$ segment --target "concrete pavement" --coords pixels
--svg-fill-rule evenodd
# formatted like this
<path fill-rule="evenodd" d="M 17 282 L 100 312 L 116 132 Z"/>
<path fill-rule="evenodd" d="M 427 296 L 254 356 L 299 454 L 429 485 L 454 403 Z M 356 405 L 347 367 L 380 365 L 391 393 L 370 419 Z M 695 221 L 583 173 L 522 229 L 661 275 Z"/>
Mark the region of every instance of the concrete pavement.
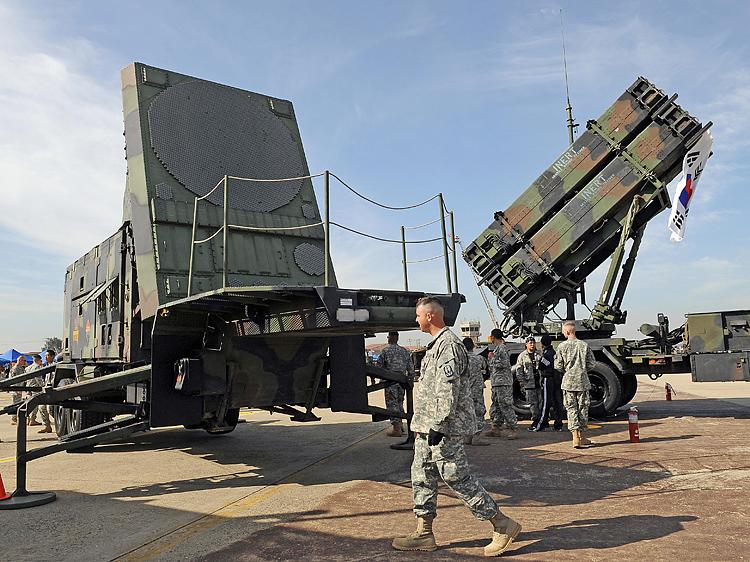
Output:
<path fill-rule="evenodd" d="M 390 550 L 390 538 L 413 527 L 409 482 L 410 453 L 389 450 L 384 423 L 372 424 L 366 417 L 321 411 L 323 422 L 297 425 L 282 417 L 255 411 L 242 414 L 248 420 L 231 434 L 218 437 L 182 429 L 160 430 L 133 437 L 129 442 L 101 447 L 93 454 L 58 454 L 29 463 L 29 489 L 53 489 L 60 495 L 55 503 L 23 511 L 0 511 L 0 522 L 7 538 L 3 557 L 19 560 L 196 560 L 455 560 L 478 556 L 490 533 L 489 524 L 477 522 L 448 489 L 441 489 L 440 512 L 435 527 L 440 549 L 434 553 L 400 553 Z M 750 446 L 745 435 L 750 427 L 750 386 L 743 383 L 710 383 L 702 397 L 703 383 L 691 383 L 687 374 L 669 378 L 678 393 L 672 402 L 663 401 L 663 378 L 654 383 L 642 377 L 636 401 L 641 413 L 641 444 L 629 444 L 625 416 L 607 420 L 591 434 L 597 446 L 580 452 L 569 447 L 569 433 L 524 434 L 518 442 L 495 440 L 492 446 L 470 449 L 471 463 L 503 509 L 525 526 L 513 550 L 503 556 L 525 560 L 601 560 L 624 556 L 660 560 L 742 560 L 750 546 L 745 531 L 750 523 Z M 14 488 L 14 433 L 7 419 L 0 419 L 0 471 L 9 489 Z"/>

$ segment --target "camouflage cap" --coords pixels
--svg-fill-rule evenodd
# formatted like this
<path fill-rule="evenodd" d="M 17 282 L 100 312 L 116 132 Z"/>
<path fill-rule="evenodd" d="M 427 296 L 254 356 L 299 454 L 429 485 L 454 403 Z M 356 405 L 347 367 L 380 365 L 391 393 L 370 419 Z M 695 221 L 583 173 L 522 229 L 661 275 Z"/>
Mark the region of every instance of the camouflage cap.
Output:
<path fill-rule="evenodd" d="M 536 343 L 534 336 L 529 336 L 525 339 L 525 343 Z"/>

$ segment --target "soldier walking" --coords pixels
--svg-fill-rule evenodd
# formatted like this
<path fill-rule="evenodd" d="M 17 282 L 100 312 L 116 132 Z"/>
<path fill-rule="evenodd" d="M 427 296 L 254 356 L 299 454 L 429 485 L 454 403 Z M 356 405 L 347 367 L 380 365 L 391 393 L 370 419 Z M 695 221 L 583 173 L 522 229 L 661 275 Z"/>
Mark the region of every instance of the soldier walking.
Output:
<path fill-rule="evenodd" d="M 558 346 L 554 364 L 555 368 L 563 373 L 562 383 L 563 399 L 567 413 L 568 427 L 572 434 L 574 447 L 578 449 L 589 446 L 592 442 L 586 438 L 581 433 L 587 429 L 590 399 L 589 394 L 590 384 L 588 373 L 594 366 L 596 362 L 592 351 L 587 343 L 576 338 L 575 321 L 566 321 L 563 325 L 563 333 L 567 339 Z"/>
<path fill-rule="evenodd" d="M 539 360 L 541 356 L 536 348 L 536 339 L 532 336 L 528 336 L 525 341 L 526 349 L 519 354 L 517 361 L 517 374 L 525 391 L 526 399 L 530 406 L 532 424 L 528 429 L 533 432 L 535 426 L 541 417 L 540 412 L 541 394 L 539 370 L 538 369 Z"/>
<path fill-rule="evenodd" d="M 491 389 L 492 394 L 491 399 L 490 417 L 492 421 L 492 427 L 488 435 L 498 437 L 505 435 L 507 439 L 512 440 L 517 439 L 517 417 L 513 405 L 513 377 L 510 362 L 509 353 L 505 344 L 504 335 L 500 329 L 492 329 L 490 336 L 491 343 L 495 346 L 489 362 Z M 503 423 L 507 429 L 507 433 L 502 433 Z"/>
<path fill-rule="evenodd" d="M 485 426 L 485 419 L 486 409 L 484 397 L 484 392 L 485 374 L 488 369 L 488 365 L 483 356 L 474 353 L 475 345 L 471 337 L 465 337 L 462 342 L 468 352 L 469 369 L 470 391 L 473 400 L 476 423 L 476 429 L 474 433 L 465 437 L 464 442 L 466 444 L 477 446 L 485 446 L 490 444 L 482 439 L 480 436 Z"/>
<path fill-rule="evenodd" d="M 414 371 L 409 351 L 397 344 L 399 337 L 399 332 L 388 332 L 388 343 L 381 351 L 377 361 L 377 366 L 396 372 L 409 375 L 413 379 Z M 392 384 L 384 388 L 386 409 L 401 413 L 402 417 L 393 417 L 389 420 L 393 427 L 386 434 L 391 437 L 400 437 L 404 436 L 403 418 L 404 413 L 403 404 L 405 396 L 405 389 L 399 384 Z"/>
<path fill-rule="evenodd" d="M 392 545 L 395 550 L 412 550 L 433 551 L 437 549 L 432 524 L 437 514 L 438 483 L 441 478 L 467 506 L 477 519 L 489 521 L 493 527 L 492 541 L 484 549 L 485 556 L 498 556 L 506 551 L 521 529 L 520 524 L 503 514 L 482 485 L 470 471 L 464 448 L 463 436 L 473 432 L 476 424 L 473 404 L 469 389 L 468 360 L 466 350 L 459 339 L 445 326 L 442 305 L 436 297 L 423 297 L 416 304 L 416 320 L 421 330 L 433 336 L 421 365 L 421 376 L 415 387 L 414 413 L 411 426 L 416 435 L 411 473 L 414 507 L 417 523 L 416 531 L 406 536 L 394 539 Z"/>

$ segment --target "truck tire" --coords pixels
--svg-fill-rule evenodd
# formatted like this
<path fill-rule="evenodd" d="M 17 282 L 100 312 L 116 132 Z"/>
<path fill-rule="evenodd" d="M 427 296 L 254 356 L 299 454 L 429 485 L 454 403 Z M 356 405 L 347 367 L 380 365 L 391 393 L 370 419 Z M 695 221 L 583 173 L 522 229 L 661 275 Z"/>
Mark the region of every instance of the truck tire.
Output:
<path fill-rule="evenodd" d="M 70 427 L 70 418 L 71 410 L 55 405 L 51 405 L 51 414 L 54 420 L 57 437 L 60 438 L 66 435 L 72 431 Z M 75 379 L 69 378 L 59 380 L 55 388 L 60 388 L 75 383 Z"/>
<path fill-rule="evenodd" d="M 106 413 L 72 409 L 59 406 L 53 405 L 52 412 L 55 422 L 55 426 L 58 437 L 62 437 L 71 433 L 92 427 L 98 425 L 107 421 L 108 417 Z M 60 388 L 75 383 L 74 379 L 67 378 L 59 381 L 56 387 Z"/>
<path fill-rule="evenodd" d="M 638 382 L 636 376 L 632 374 L 625 374 L 620 376 L 622 387 L 622 395 L 620 407 L 627 405 L 634 397 L 637 391 Z"/>
<path fill-rule="evenodd" d="M 522 389 L 518 380 L 514 380 L 513 389 L 513 407 L 518 419 L 530 419 L 531 415 L 530 406 L 526 399 L 525 391 Z"/>
<path fill-rule="evenodd" d="M 107 413 L 82 410 L 71 410 L 71 425 L 70 425 L 72 432 L 79 431 L 104 423 L 108 418 Z"/>
<path fill-rule="evenodd" d="M 614 414 L 621 403 L 623 393 L 623 389 L 621 381 L 610 366 L 603 362 L 597 361 L 593 369 L 589 371 L 589 381 L 591 382 L 590 397 L 590 405 L 589 412 L 592 417 L 605 417 Z"/>
<path fill-rule="evenodd" d="M 229 433 L 235 429 L 239 419 L 239 408 L 231 408 L 233 409 L 228 409 L 222 424 L 217 423 L 214 419 L 213 421 L 204 423 L 203 427 L 210 435 L 221 435 Z"/>

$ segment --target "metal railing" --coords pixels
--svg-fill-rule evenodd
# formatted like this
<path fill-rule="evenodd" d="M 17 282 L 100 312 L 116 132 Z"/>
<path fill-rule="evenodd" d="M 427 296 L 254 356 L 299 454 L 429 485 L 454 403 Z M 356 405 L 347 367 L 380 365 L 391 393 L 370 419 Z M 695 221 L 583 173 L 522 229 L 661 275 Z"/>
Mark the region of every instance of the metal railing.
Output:
<path fill-rule="evenodd" d="M 330 256 L 331 226 L 335 226 L 349 232 L 383 242 L 401 244 L 403 261 L 404 287 L 408 292 L 408 263 L 419 263 L 443 257 L 446 277 L 446 286 L 448 293 L 458 292 L 455 225 L 453 211 L 447 211 L 442 192 L 417 204 L 405 206 L 391 206 L 380 203 L 360 193 L 327 169 L 321 173 L 290 178 L 268 179 L 245 178 L 225 175 L 209 192 L 194 199 L 193 217 L 187 292 L 188 297 L 192 296 L 195 246 L 209 242 L 221 233 L 223 237 L 222 264 L 222 290 L 226 290 L 228 285 L 228 248 L 230 231 L 264 232 L 268 233 L 300 230 L 322 226 L 324 235 L 324 285 L 329 287 L 331 279 L 331 260 Z M 324 178 L 324 190 L 323 221 L 295 226 L 273 227 L 249 226 L 229 224 L 229 180 L 264 183 L 281 182 L 310 179 L 314 179 L 320 177 Z M 330 209 L 330 180 L 332 176 L 347 189 L 359 197 L 372 204 L 385 209 L 399 211 L 417 208 L 437 199 L 439 204 L 440 216 L 433 221 L 412 227 L 401 226 L 401 240 L 381 237 L 356 230 L 331 220 Z M 222 203 L 223 213 L 222 226 L 209 236 L 196 241 L 198 222 L 198 204 L 215 193 L 221 187 L 223 191 Z M 423 244 L 442 240 L 443 253 L 437 256 L 423 260 L 407 261 L 406 245 L 411 244 Z M 406 240 L 405 230 L 425 227 L 437 223 L 441 223 L 441 237 L 417 240 Z M 451 249 L 448 244 L 446 222 L 446 217 L 450 217 Z M 448 253 L 453 253 L 453 282 L 452 284 Z"/>

